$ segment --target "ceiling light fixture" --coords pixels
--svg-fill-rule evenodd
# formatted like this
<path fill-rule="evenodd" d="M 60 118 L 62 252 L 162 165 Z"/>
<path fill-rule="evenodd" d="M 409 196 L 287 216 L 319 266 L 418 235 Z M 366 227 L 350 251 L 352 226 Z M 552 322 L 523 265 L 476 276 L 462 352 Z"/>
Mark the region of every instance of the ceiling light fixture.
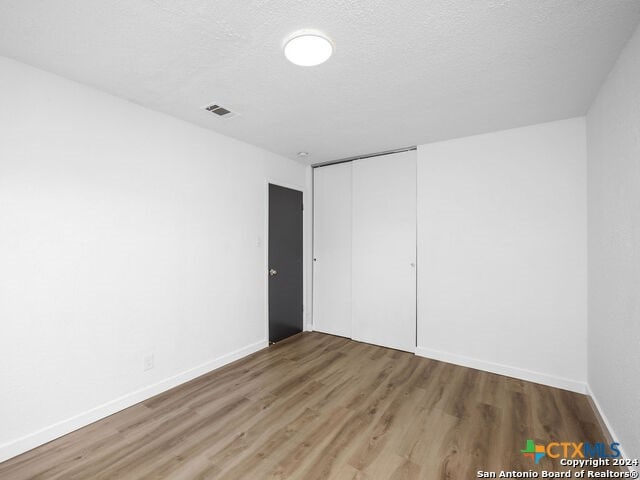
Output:
<path fill-rule="evenodd" d="M 330 40 L 320 33 L 313 31 L 306 30 L 293 33 L 285 42 L 284 47 L 284 53 L 287 59 L 293 63 L 300 66 L 315 66 L 320 64 L 329 59 L 333 52 L 333 46 Z"/>
<path fill-rule="evenodd" d="M 307 157 L 309 154 L 309 153 L 305 151 L 301 151 L 297 153 L 297 156 L 301 158 Z"/>

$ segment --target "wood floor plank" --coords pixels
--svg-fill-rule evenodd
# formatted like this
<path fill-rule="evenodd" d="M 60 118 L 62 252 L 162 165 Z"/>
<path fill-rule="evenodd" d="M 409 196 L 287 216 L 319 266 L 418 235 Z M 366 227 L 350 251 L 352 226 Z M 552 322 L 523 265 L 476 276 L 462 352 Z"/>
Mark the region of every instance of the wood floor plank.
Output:
<path fill-rule="evenodd" d="M 37 479 L 55 480 L 166 479 L 176 480 L 213 479 L 298 479 L 302 480 L 447 479 L 476 478 L 476 470 L 567 470 L 548 457 L 537 467 L 519 451 L 528 438 L 540 443 L 571 440 L 593 442 L 609 440 L 587 396 L 415 356 L 411 354 L 320 333 L 302 333 L 221 368 L 8 461 L 0 464 L 0 478 L 12 480 Z"/>

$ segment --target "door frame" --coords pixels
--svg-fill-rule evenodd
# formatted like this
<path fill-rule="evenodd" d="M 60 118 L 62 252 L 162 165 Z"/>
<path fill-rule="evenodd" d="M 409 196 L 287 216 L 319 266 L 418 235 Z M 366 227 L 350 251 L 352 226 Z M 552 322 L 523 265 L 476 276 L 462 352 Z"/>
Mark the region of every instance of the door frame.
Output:
<path fill-rule="evenodd" d="M 309 212 L 308 205 L 309 200 L 306 186 L 282 181 L 267 177 L 264 184 L 265 214 L 263 245 L 263 266 L 264 292 L 265 296 L 264 305 L 264 338 L 268 346 L 269 342 L 269 277 L 268 273 L 269 267 L 269 188 L 270 184 L 294 190 L 301 192 L 304 206 L 302 223 L 303 259 L 303 283 L 302 287 L 303 295 L 303 332 L 310 330 L 306 320 L 308 311 L 308 275 L 309 269 L 308 265 L 309 259 L 308 237 L 309 233 L 308 224 L 308 216 Z"/>

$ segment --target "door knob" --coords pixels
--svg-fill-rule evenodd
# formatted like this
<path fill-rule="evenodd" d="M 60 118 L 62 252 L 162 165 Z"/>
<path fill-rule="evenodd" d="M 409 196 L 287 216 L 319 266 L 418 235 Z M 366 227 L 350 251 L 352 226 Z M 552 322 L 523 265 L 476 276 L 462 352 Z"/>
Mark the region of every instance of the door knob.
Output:
<path fill-rule="evenodd" d="M 269 271 L 269 275 L 272 276 L 273 276 L 277 275 L 277 271 L 275 269 L 271 268 Z"/>

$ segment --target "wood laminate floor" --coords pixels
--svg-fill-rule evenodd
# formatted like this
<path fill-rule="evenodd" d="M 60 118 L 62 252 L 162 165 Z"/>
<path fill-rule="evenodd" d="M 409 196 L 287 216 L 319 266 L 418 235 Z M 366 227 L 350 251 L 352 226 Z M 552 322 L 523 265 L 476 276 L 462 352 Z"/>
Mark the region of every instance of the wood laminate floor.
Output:
<path fill-rule="evenodd" d="M 587 396 L 423 358 L 406 353 L 317 333 L 303 333 L 132 407 L 1 464 L 0 479 L 286 479 L 473 479 L 478 470 L 566 470 L 558 461 L 544 458 L 538 468 L 520 453 L 527 438 L 544 444 L 552 440 L 597 442 L 606 440 Z"/>

